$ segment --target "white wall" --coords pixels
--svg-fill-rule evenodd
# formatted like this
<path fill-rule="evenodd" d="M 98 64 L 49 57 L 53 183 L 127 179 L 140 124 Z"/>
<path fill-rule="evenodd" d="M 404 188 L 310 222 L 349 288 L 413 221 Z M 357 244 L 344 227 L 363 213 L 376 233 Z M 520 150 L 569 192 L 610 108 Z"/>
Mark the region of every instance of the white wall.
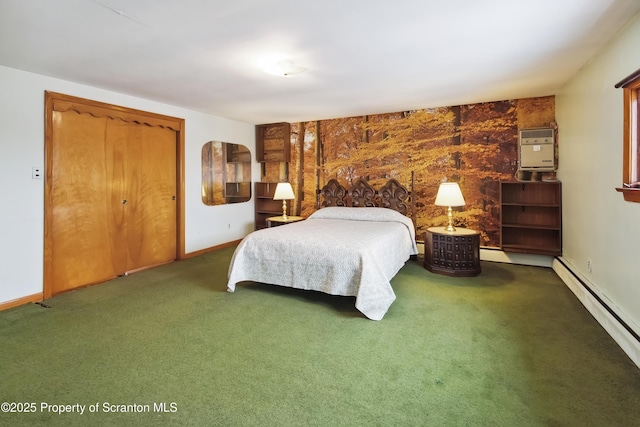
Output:
<path fill-rule="evenodd" d="M 0 197 L 2 201 L 0 211 L 0 304 L 43 291 L 44 180 L 32 180 L 31 171 L 33 166 L 44 167 L 44 92 L 47 90 L 185 119 L 185 244 L 187 253 L 239 239 L 254 229 L 254 200 L 247 203 L 209 207 L 201 203 L 201 147 L 206 141 L 215 140 L 243 144 L 255 153 L 255 136 L 254 125 L 212 116 L 189 110 L 0 66 Z M 254 178 L 259 177 L 259 168 L 254 164 Z"/>
<path fill-rule="evenodd" d="M 640 14 L 606 48 L 577 74 L 556 96 L 556 117 L 559 127 L 559 177 L 563 184 L 563 261 L 597 293 L 627 324 L 640 334 L 640 203 L 625 202 L 621 194 L 613 189 L 622 185 L 623 94 L 621 89 L 615 89 L 614 85 L 640 67 Z M 586 267 L 591 259 L 592 272 Z"/>

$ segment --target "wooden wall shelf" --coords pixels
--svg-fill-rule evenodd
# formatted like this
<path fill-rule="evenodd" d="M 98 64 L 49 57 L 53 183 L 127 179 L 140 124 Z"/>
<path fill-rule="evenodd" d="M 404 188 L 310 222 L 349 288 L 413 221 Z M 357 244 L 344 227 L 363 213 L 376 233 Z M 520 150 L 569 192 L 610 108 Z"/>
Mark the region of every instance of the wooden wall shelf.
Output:
<path fill-rule="evenodd" d="M 290 123 L 275 123 L 273 124 L 264 124 L 256 126 L 256 160 L 259 162 L 290 162 Z"/>

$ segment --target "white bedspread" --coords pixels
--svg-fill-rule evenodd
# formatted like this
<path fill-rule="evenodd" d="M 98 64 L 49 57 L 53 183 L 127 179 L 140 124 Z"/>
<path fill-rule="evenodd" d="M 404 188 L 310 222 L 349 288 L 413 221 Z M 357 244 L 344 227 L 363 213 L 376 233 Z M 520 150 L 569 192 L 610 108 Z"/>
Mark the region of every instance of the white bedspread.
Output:
<path fill-rule="evenodd" d="M 281 226 L 259 230 L 247 235 L 235 250 L 229 269 L 228 292 L 234 292 L 237 282 L 250 281 L 324 292 L 331 295 L 356 296 L 356 308 L 372 320 L 381 320 L 396 297 L 389 282 L 410 257 L 417 254 L 414 227 L 411 220 L 398 212 L 384 208 L 361 208 L 329 207 L 318 210 L 306 220 Z"/>

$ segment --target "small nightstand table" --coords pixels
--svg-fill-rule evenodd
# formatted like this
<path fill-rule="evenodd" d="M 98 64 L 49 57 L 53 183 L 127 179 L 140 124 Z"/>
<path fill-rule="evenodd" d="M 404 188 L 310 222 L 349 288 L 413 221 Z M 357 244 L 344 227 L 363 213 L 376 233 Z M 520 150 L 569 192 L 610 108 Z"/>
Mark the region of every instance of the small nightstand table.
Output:
<path fill-rule="evenodd" d="M 458 228 L 452 232 L 445 231 L 445 227 L 431 227 L 425 232 L 424 245 L 424 267 L 431 272 L 451 276 L 462 276 L 467 277 L 479 275 L 481 271 L 479 252 L 479 232 L 470 229 Z"/>
<path fill-rule="evenodd" d="M 304 218 L 299 216 L 287 216 L 287 218 L 286 219 L 281 216 L 273 216 L 275 217 L 270 217 L 266 219 L 267 227 L 274 227 L 304 220 Z"/>

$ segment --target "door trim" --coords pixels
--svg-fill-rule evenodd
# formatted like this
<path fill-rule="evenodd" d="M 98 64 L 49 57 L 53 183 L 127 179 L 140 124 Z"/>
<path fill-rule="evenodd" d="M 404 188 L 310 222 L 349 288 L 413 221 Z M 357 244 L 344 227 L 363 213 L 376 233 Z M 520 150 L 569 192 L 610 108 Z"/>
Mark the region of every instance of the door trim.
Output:
<path fill-rule="evenodd" d="M 168 116 L 145 111 L 86 99 L 49 91 L 45 91 L 45 180 L 44 203 L 44 263 L 43 294 L 44 298 L 50 298 L 53 292 L 52 273 L 52 245 L 50 231 L 52 224 L 52 217 L 50 201 L 51 197 L 52 167 L 53 111 L 67 111 L 71 110 L 92 115 L 96 117 L 106 116 L 139 123 L 170 128 L 176 132 L 176 241 L 176 260 L 185 259 L 185 193 L 184 189 L 185 177 L 184 163 L 185 153 L 184 141 L 185 127 L 185 119 Z"/>

